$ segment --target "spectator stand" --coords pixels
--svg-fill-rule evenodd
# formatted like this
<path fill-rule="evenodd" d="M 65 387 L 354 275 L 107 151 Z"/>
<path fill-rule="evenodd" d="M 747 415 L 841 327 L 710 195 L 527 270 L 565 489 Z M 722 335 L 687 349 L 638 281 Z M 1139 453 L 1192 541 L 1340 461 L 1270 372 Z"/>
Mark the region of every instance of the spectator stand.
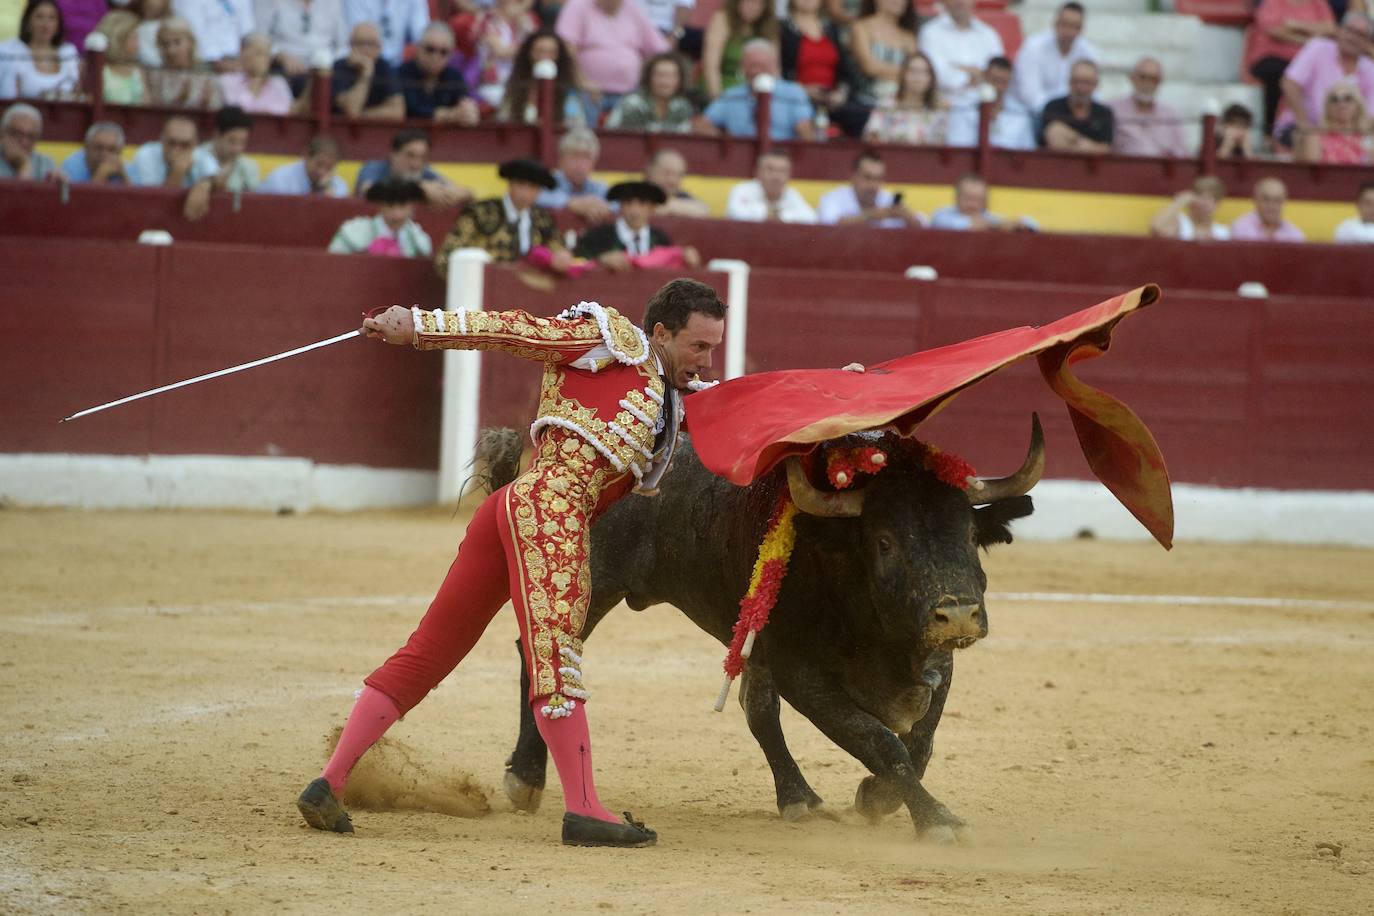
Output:
<path fill-rule="evenodd" d="M 924 184 L 947 185 L 968 171 L 977 171 L 995 185 L 1131 194 L 1170 195 L 1198 174 L 1216 173 L 1236 192 L 1248 185 L 1258 173 L 1275 174 L 1286 182 L 1293 200 L 1350 201 L 1366 171 L 1356 167 L 1299 165 L 1269 162 L 1213 164 L 1205 115 L 1199 119 L 1202 154 L 1194 159 L 1137 159 L 998 150 L 983 144 L 973 149 L 885 146 L 889 177 L 898 182 L 919 180 Z M 391 138 L 402 123 L 341 118 L 330 112 L 328 73 L 317 72 L 313 113 L 307 116 L 257 116 L 252 142 L 253 153 L 296 157 L 314 134 L 332 132 L 352 159 L 385 158 Z M 769 145 L 767 137 L 742 138 L 647 134 L 604 131 L 600 164 L 609 171 L 637 172 L 655 150 L 666 145 L 679 149 L 692 165 L 692 174 L 743 178 L 751 174 L 758 152 Z M 429 131 L 432 140 L 431 159 L 437 163 L 494 163 L 518 156 L 534 156 L 552 165 L 557 137 L 550 118 L 543 117 L 539 127 L 487 122 L 471 127 L 405 122 Z M 43 111 L 45 140 L 77 143 L 94 120 L 112 120 L 123 128 L 131 145 L 156 138 L 172 109 L 114 106 L 99 102 L 38 100 L 27 100 Z M 791 155 L 797 180 L 843 180 L 854 155 L 865 146 L 858 141 L 837 140 L 826 143 L 788 143 L 780 145 Z M 174 111 L 197 119 L 203 136 L 209 136 L 214 112 Z M 548 110 L 552 74 L 541 82 L 540 103 Z M 92 58 L 87 73 L 102 71 Z"/>

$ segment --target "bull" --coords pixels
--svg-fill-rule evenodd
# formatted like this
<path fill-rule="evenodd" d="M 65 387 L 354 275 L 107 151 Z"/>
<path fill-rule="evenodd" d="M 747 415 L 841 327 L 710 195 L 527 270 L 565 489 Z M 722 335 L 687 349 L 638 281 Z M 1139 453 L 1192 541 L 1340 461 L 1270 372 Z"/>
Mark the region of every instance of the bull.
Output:
<path fill-rule="evenodd" d="M 759 635 L 740 682 L 739 701 L 774 776 L 777 808 L 788 821 L 826 812 L 787 747 L 778 716 L 783 699 L 871 772 L 857 786 L 854 809 L 874 823 L 905 805 L 920 838 L 951 843 L 962 835 L 965 823 L 921 786 L 953 676 L 954 654 L 987 634 L 986 579 L 977 551 L 1011 541 L 1010 523 L 1034 511 L 1028 492 L 1044 470 L 1044 442 L 1038 418 L 1033 418 L 1030 449 L 1021 468 L 1010 477 L 978 481 L 965 490 L 943 482 L 922 465 L 920 449 L 892 434 L 826 443 L 878 445 L 888 453 L 888 465 L 859 488 L 839 492 L 815 485 L 794 457 L 747 488 L 735 486 L 705 470 L 688 441 L 680 448 L 656 498 L 619 500 L 595 525 L 592 536 L 591 598 L 583 638 L 622 600 L 637 611 L 658 603 L 672 604 L 723 645 L 728 645 L 761 539 L 781 488 L 786 487 L 798 508 L 795 551 L 768 625 Z M 520 736 L 507 764 L 504 789 L 518 809 L 535 810 L 544 785 L 547 754 L 527 704 L 521 704 Z M 509 460 L 488 483 L 498 486 L 514 474 Z"/>

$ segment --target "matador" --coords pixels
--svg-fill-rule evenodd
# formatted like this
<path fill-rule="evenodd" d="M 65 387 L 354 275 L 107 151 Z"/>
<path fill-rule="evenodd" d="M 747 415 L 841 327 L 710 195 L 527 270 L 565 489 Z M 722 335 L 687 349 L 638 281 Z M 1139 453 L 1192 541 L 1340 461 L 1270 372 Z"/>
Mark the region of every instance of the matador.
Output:
<path fill-rule="evenodd" d="M 628 815 L 618 818 L 598 801 L 593 779 L 580 634 L 590 599 L 590 533 L 593 520 L 612 503 L 633 490 L 652 495 L 671 458 L 682 419 L 681 394 L 711 367 L 711 354 L 723 338 L 725 307 L 711 287 L 693 280 L 677 279 L 663 286 L 647 303 L 642 329 L 614 309 L 585 301 L 553 318 L 536 318 L 521 310 L 452 312 L 393 307 L 363 323 L 368 336 L 421 349 L 500 350 L 544 363 L 537 418 L 530 429 L 536 451 L 531 469 L 487 498 L 474 513 L 454 561 L 429 608 L 405 645 L 367 678 L 324 772 L 301 793 L 297 805 L 310 827 L 352 833 L 352 820 L 339 801 L 350 769 L 395 721 L 419 703 L 467 655 L 506 600 L 514 606 L 530 681 L 529 697 L 539 730 L 555 762 L 565 801 L 561 841 L 570 845 L 637 847 L 655 844 L 656 833 Z"/>

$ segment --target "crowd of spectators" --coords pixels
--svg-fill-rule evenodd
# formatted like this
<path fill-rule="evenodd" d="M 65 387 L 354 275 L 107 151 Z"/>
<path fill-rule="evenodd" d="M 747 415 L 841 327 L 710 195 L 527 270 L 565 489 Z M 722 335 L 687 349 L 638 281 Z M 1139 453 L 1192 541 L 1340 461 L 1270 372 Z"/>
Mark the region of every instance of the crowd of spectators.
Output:
<path fill-rule="evenodd" d="M 1129 72 L 1131 92 L 1118 98 L 1099 99 L 1100 53 L 1086 37 L 1086 7 L 1071 0 L 1057 8 L 1051 27 L 1028 36 L 1012 59 L 997 32 L 976 17 L 973 0 L 945 0 L 936 16 L 918 24 L 912 0 L 725 0 L 699 34 L 685 27 L 692 0 L 566 0 L 558 7 L 527 0 L 458 0 L 449 19 L 432 18 L 429 0 L 135 0 L 111 6 L 100 0 L 26 0 L 13 39 L 0 43 L 0 99 L 80 97 L 86 84 L 79 46 L 98 37 L 105 50 L 101 89 L 109 104 L 217 112 L 214 136 L 202 140 L 191 118 L 169 117 L 158 140 L 141 146 L 125 164 L 123 131 L 112 121 L 92 125 L 81 148 L 59 166 L 32 148 L 41 133 L 41 113 L 19 102 L 6 111 L 0 176 L 180 187 L 187 191 L 186 215 L 203 214 L 210 189 L 347 196 L 351 191 L 335 171 L 344 153 L 330 136 L 315 137 L 298 160 L 260 177 L 248 150 L 255 117 L 307 111 L 318 74 L 329 73 L 329 103 L 339 117 L 398 122 L 390 156 L 364 165 L 352 192 L 379 205 L 378 217 L 349 231 L 350 251 L 364 235 L 400 238 L 405 208 L 467 206 L 473 195 L 432 169 L 423 122 L 471 125 L 487 120 L 533 123 L 539 119 L 535 72 L 548 62 L 556 66 L 553 118 L 564 130 L 557 166 L 538 186 L 532 207 L 570 210 L 591 226 L 617 225 L 624 202 L 647 203 L 623 189 L 618 200 L 594 175 L 600 129 L 754 136 L 760 88 L 771 92 L 769 133 L 777 140 L 821 140 L 841 133 L 883 144 L 974 146 L 978 139 L 981 103 L 988 104 L 990 142 L 997 147 L 1161 157 L 1192 156 L 1179 113 L 1159 100 L 1166 74 L 1159 56 L 1142 54 Z M 1338 22 L 1323 0 L 1262 0 L 1246 65 L 1266 88 L 1262 133 L 1242 105 L 1223 111 L 1216 137 L 1219 158 L 1257 158 L 1276 150 L 1302 160 L 1352 164 L 1374 162 L 1369 103 L 1374 97 L 1370 18 L 1353 7 Z M 731 189 L 725 215 L 735 219 L 971 229 L 1031 229 L 1033 220 L 998 218 L 987 211 L 987 185 L 970 175 L 955 186 L 954 204 L 925 219 L 884 188 L 885 164 L 876 152 L 857 157 L 849 180 L 812 207 L 791 184 L 791 161 L 776 151 L 759 157 L 753 178 Z M 1225 190 L 1215 179 L 1201 179 L 1150 222 L 1154 234 L 1181 239 L 1297 238 L 1302 234 L 1280 216 L 1287 193 L 1277 178 L 1254 184 L 1255 211 L 1229 227 L 1211 221 Z M 688 164 L 666 147 L 646 167 L 646 180 L 664 192 L 656 212 L 702 217 L 710 209 L 681 188 Z M 504 197 L 507 223 L 528 226 L 520 194 Z M 409 243 L 378 243 L 388 253 L 420 251 Z"/>
<path fill-rule="evenodd" d="M 555 119 L 558 125 L 674 133 L 754 134 L 757 79 L 770 76 L 773 114 L 770 131 L 776 139 L 819 139 L 843 134 L 885 143 L 965 146 L 976 142 L 980 102 L 992 101 L 994 146 L 1175 157 L 1193 155 L 1181 115 L 1158 99 L 1166 75 L 1158 55 L 1143 53 L 1129 73 L 1131 92 L 1119 98 L 1097 98 L 1101 53 L 1088 39 L 1086 6 L 1070 0 L 1057 9 L 1050 27 L 1027 36 L 1012 59 L 997 32 L 977 17 L 974 0 L 944 0 L 937 15 L 919 23 L 911 0 L 723 0 L 700 32 L 686 28 L 692 0 L 297 0 L 27 0 L 12 39 L 0 43 L 0 98 L 78 98 L 86 89 L 81 48 L 96 32 L 107 54 L 100 84 L 108 103 L 208 110 L 231 104 L 253 114 L 303 113 L 319 73 L 328 73 L 332 110 L 341 117 L 471 124 L 486 120 L 530 123 L 538 119 L 534 69 L 545 60 L 557 65 Z M 1328 0 L 1261 0 L 1243 67 L 1264 85 L 1263 131 L 1229 131 L 1224 156 L 1274 155 L 1348 164 L 1374 161 L 1369 111 L 1374 97 L 1371 22 L 1357 0 L 1337 23 Z M 440 5 L 453 15 L 433 17 Z"/>

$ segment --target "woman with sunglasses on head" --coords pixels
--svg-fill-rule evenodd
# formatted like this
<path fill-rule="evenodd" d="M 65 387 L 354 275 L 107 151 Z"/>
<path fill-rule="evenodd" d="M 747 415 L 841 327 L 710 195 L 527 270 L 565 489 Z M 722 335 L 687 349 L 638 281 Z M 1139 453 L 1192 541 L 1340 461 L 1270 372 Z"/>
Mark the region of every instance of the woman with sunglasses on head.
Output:
<path fill-rule="evenodd" d="M 180 16 L 172 16 L 163 20 L 157 34 L 157 47 L 162 60 L 162 67 L 148 72 L 148 103 L 157 106 L 192 109 L 214 110 L 222 106 L 222 94 L 215 74 L 201 63 L 198 54 L 198 44 L 189 23 Z"/>

